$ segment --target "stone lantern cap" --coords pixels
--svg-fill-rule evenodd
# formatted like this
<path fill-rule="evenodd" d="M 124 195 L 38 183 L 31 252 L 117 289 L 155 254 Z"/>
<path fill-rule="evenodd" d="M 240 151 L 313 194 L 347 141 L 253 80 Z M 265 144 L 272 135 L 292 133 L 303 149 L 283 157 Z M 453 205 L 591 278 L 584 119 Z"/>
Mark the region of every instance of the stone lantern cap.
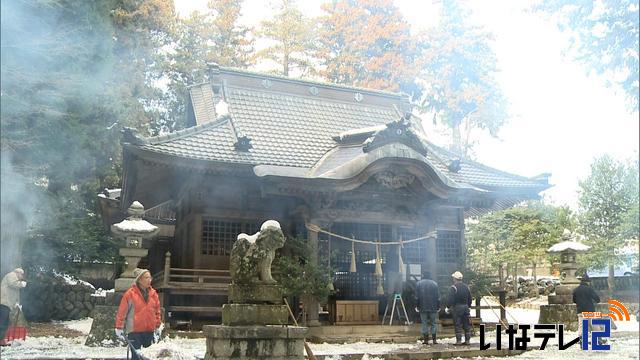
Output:
<path fill-rule="evenodd" d="M 142 219 L 144 212 L 144 207 L 140 202 L 134 201 L 127 211 L 130 216 L 121 222 L 111 226 L 111 230 L 115 235 L 123 237 L 131 236 L 148 237 L 153 236 L 158 231 L 158 227 Z"/>
<path fill-rule="evenodd" d="M 546 252 L 552 253 L 556 253 L 568 251 L 575 252 L 583 252 L 588 251 L 591 247 L 587 245 L 571 240 L 573 237 L 571 233 L 568 229 L 565 229 L 562 235 L 562 239 L 563 241 L 552 246 Z"/>

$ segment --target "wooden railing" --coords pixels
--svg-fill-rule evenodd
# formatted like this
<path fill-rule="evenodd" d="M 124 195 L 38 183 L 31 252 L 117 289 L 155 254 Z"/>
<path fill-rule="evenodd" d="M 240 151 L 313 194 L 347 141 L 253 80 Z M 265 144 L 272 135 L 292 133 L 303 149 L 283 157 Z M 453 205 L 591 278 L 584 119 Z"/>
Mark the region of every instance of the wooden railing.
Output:
<path fill-rule="evenodd" d="M 153 281 L 160 294 L 161 303 L 170 318 L 172 312 L 194 313 L 205 314 L 220 314 L 223 309 L 219 306 L 209 306 L 183 305 L 173 303 L 171 299 L 173 295 L 194 297 L 201 296 L 226 296 L 231 278 L 228 270 L 219 270 L 176 268 L 171 268 L 171 255 L 168 251 L 165 256 L 165 269 L 153 275 Z"/>
<path fill-rule="evenodd" d="M 210 284 L 223 285 L 228 285 L 231 281 L 229 270 L 192 269 L 190 268 L 173 268 L 170 266 L 171 262 L 171 253 L 167 252 L 165 255 L 165 263 L 164 270 L 157 273 L 153 276 L 153 280 L 157 288 L 163 289 L 161 288 L 181 287 L 181 285 L 192 285 L 194 286 L 201 285 L 205 286 Z"/>

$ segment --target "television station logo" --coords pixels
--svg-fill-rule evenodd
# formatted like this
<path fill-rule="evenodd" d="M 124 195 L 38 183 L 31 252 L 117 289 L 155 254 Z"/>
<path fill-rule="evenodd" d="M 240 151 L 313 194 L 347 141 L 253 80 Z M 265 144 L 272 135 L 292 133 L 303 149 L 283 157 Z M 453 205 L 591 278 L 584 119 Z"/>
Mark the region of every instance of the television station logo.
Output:
<path fill-rule="evenodd" d="M 508 350 L 528 350 L 528 345 L 533 338 L 543 340 L 538 350 L 544 350 L 551 339 L 556 338 L 559 350 L 565 350 L 580 342 L 582 350 L 588 350 L 591 343 L 591 350 L 610 350 L 611 346 L 605 340 L 610 337 L 612 321 L 630 321 L 629 311 L 622 303 L 616 300 L 608 300 L 610 313 L 604 314 L 600 312 L 583 312 L 579 318 L 581 322 L 581 333 L 578 337 L 567 340 L 565 334 L 565 324 L 559 324 L 509 325 L 504 331 L 504 335 L 508 336 Z M 485 324 L 480 324 L 480 350 L 486 350 L 492 347 L 493 343 L 487 343 L 485 335 Z M 495 349 L 502 350 L 502 325 L 496 324 L 496 338 Z M 532 328 L 534 332 L 529 332 Z"/>

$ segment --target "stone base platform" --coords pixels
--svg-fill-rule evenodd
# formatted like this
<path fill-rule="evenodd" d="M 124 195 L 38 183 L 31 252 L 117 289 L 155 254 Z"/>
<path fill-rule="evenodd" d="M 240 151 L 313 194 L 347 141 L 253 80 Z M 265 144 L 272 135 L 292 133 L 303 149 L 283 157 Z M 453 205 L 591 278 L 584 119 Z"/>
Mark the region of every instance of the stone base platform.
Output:
<path fill-rule="evenodd" d="M 203 332 L 206 338 L 206 347 L 205 360 L 220 359 L 255 359 L 274 360 L 279 359 L 304 360 L 304 341 L 307 328 L 301 327 L 266 326 L 239 326 L 207 325 L 203 327 Z"/>
<path fill-rule="evenodd" d="M 552 304 L 550 305 L 540 305 L 539 324 L 565 324 L 565 330 L 578 331 L 577 310 L 575 304 Z"/>
<path fill-rule="evenodd" d="M 228 288 L 228 299 L 229 303 L 254 304 L 282 304 L 283 300 L 282 287 L 278 285 L 255 284 L 247 285 L 230 284 Z"/>
<path fill-rule="evenodd" d="M 272 325 L 286 325 L 288 322 L 289 314 L 286 305 L 247 304 L 224 304 L 222 310 L 222 324 L 228 326 Z"/>

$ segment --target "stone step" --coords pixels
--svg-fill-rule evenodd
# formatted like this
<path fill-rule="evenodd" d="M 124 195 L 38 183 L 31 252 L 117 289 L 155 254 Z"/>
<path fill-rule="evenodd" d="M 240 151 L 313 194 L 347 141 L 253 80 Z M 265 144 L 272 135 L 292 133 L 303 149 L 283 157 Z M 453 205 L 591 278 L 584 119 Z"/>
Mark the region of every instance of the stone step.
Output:
<path fill-rule="evenodd" d="M 218 314 L 222 313 L 222 307 L 213 307 L 191 306 L 169 306 L 168 311 L 175 312 L 188 312 L 205 313 Z"/>

